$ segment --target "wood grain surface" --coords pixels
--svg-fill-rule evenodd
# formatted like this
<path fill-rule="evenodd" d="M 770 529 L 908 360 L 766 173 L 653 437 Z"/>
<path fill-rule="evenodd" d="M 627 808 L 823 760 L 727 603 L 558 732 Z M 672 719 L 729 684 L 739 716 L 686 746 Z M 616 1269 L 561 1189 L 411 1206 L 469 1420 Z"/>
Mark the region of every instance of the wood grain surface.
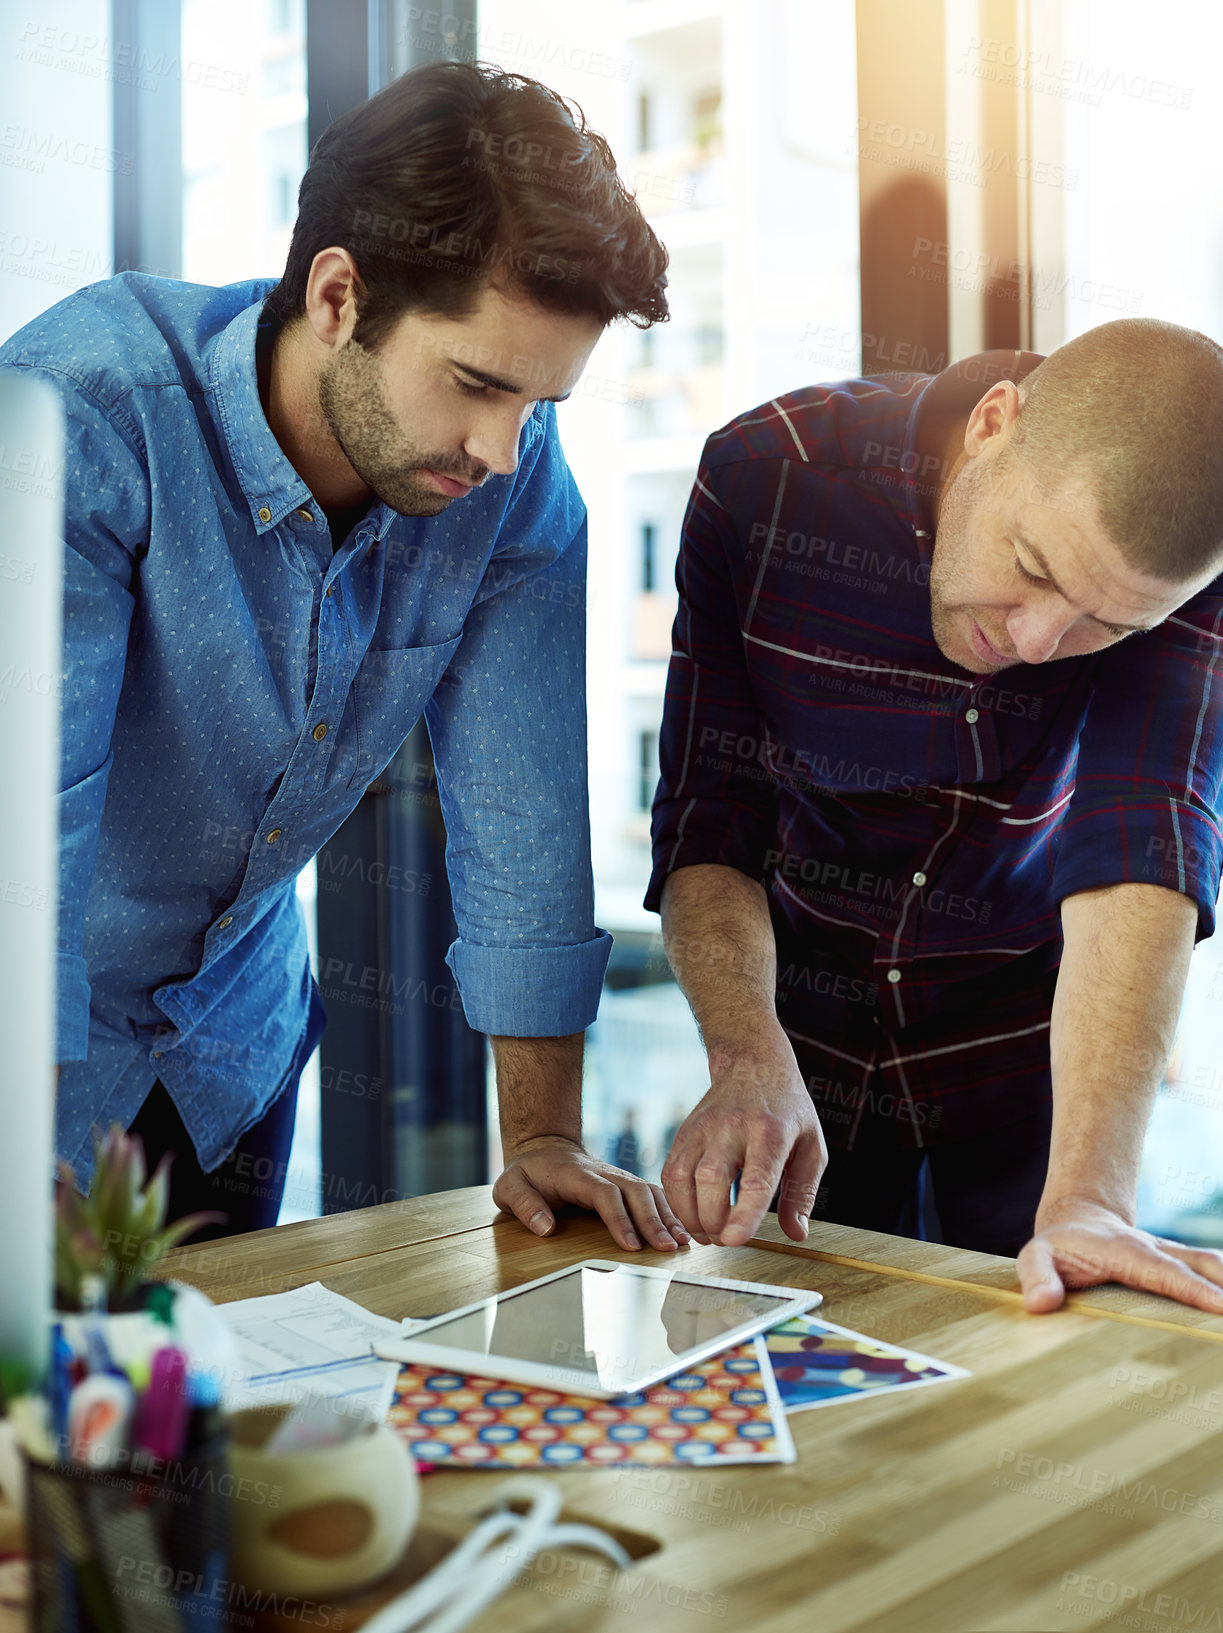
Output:
<path fill-rule="evenodd" d="M 566 1511 L 618 1532 L 636 1558 L 621 1574 L 574 1550 L 544 1555 L 474 1627 L 481 1633 L 604 1633 L 636 1623 L 641 1629 L 775 1633 L 1054 1633 L 1087 1626 L 1181 1633 L 1223 1628 L 1223 1322 L 1159 1299 L 1111 1288 L 1075 1295 L 1068 1310 L 1033 1318 L 1021 1309 L 1013 1261 L 836 1226 L 815 1225 L 807 1244 L 791 1244 L 771 1222 L 744 1248 L 693 1247 L 683 1259 L 699 1272 L 820 1289 L 826 1318 L 970 1368 L 971 1379 L 793 1415 L 797 1464 L 720 1470 L 597 1470 L 552 1474 L 565 1492 Z M 433 1314 L 589 1257 L 621 1257 L 597 1220 L 563 1217 L 553 1238 L 539 1240 L 497 1212 L 485 1187 L 355 1212 L 174 1253 L 171 1271 L 222 1301 L 317 1281 L 390 1317 Z M 314 1624 L 349 1630 L 468 1530 L 499 1484 L 495 1472 L 470 1470 L 426 1475 L 422 1523 L 411 1552 L 391 1582 L 357 1600 L 317 1607 Z M 303 1611 L 263 1618 L 262 1627 L 300 1628 Z M 674 1264 L 676 1256 L 645 1252 L 623 1258 Z"/>

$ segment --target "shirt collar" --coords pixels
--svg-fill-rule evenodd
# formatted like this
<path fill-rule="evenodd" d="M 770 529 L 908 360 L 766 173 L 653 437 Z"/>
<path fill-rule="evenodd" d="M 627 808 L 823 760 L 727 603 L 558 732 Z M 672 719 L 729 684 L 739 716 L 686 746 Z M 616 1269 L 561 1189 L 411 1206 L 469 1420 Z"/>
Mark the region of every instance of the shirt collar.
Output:
<path fill-rule="evenodd" d="M 256 531 L 262 534 L 278 525 L 292 510 L 315 503 L 308 487 L 286 456 L 269 427 L 259 395 L 256 368 L 255 343 L 262 301 L 258 298 L 227 325 L 217 339 L 211 362 L 210 385 L 216 404 L 216 413 L 239 484 L 248 504 Z"/>
<path fill-rule="evenodd" d="M 941 456 L 935 451 L 928 429 L 935 417 L 967 415 L 986 392 L 1000 380 L 1022 381 L 1043 359 L 1043 355 L 1021 350 L 997 349 L 969 356 L 928 379 L 915 398 L 907 422 L 902 470 L 905 474 L 908 517 L 916 533 L 934 539 L 936 521 L 935 508 L 943 477 Z"/>

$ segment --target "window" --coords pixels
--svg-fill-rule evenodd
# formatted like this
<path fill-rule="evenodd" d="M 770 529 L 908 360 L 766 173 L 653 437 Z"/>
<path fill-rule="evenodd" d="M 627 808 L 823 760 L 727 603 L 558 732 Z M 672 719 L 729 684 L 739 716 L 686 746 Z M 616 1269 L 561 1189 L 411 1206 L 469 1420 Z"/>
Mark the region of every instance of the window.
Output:
<path fill-rule="evenodd" d="M 655 330 L 610 329 L 594 352 L 593 371 L 624 380 L 623 402 L 612 410 L 577 391 L 558 411 L 562 440 L 589 511 L 589 724 L 592 840 L 597 921 L 617 938 L 599 1015 L 588 1041 L 585 1117 L 593 1148 L 605 1155 L 632 1153 L 642 1172 L 656 1178 L 675 1127 L 708 1086 L 704 1055 L 686 1003 L 669 976 L 656 917 L 640 906 L 650 868 L 648 815 L 658 776 L 658 736 L 675 603 L 671 579 L 682 519 L 705 437 L 734 414 L 811 378 L 795 354 L 811 320 L 857 330 L 857 213 L 853 167 L 845 155 L 847 86 L 855 84 L 852 0 L 776 7 L 777 27 L 762 27 L 752 7 L 726 0 L 681 7 L 649 4 L 611 9 L 592 0 L 480 0 L 479 54 L 509 70 L 530 73 L 576 101 L 613 147 L 620 170 L 670 251 L 671 321 Z M 798 52 L 802 52 L 803 120 L 817 142 L 800 152 L 786 134 L 773 90 Z M 808 12 L 836 23 L 810 51 Z M 546 39 L 547 65 L 524 54 Z M 802 209 L 772 206 L 773 199 L 802 200 Z"/>
<path fill-rule="evenodd" d="M 1062 148 L 1039 157 L 1060 160 L 1060 169 L 1045 168 L 1045 184 L 1031 189 L 1036 208 L 1031 297 L 1035 333 L 1043 349 L 1104 322 L 1133 314 L 1170 320 L 1223 340 L 1223 285 L 1217 275 L 1219 246 L 1223 241 L 1223 194 L 1216 126 L 1223 52 L 1223 13 L 1205 4 L 1166 8 L 1152 32 L 1136 7 L 1086 0 L 1045 19 L 1059 25 L 1032 39 L 1041 71 L 1032 76 L 1030 94 L 1037 131 L 1060 122 Z M 1214 1247 L 1223 1246 L 1223 1080 L 1219 1041 L 1223 1036 L 1223 931 L 1194 951 L 1173 1054 L 1153 1111 L 1139 1180 L 1139 1222 L 1150 1230 Z"/>
<path fill-rule="evenodd" d="M 657 785 L 659 774 L 658 752 L 659 736 L 657 731 L 649 730 L 638 733 L 638 759 L 640 775 L 638 790 L 638 808 L 644 812 L 649 812 Z"/>
<path fill-rule="evenodd" d="M 220 284 L 260 276 L 276 276 L 283 270 L 295 213 L 296 189 L 307 164 L 304 5 L 298 0 L 253 11 L 247 0 L 182 0 L 182 58 L 223 67 L 227 73 L 185 79 L 182 89 L 183 151 L 183 191 L 182 276 L 189 281 Z"/>
<path fill-rule="evenodd" d="M 296 191 L 307 162 L 304 0 L 277 0 L 255 9 L 245 0 L 182 0 L 182 60 L 218 65 L 225 73 L 185 77 L 182 89 L 182 276 L 189 281 L 218 284 L 277 275 L 283 270 L 296 209 Z M 321 1205 L 319 1056 L 317 1052 L 301 1077 L 294 1140 L 280 1216 L 281 1222 L 317 1216 Z M 297 881 L 306 920 L 312 963 L 317 971 L 317 865 L 312 861 Z"/>
<path fill-rule="evenodd" d="M 652 592 L 656 586 L 656 528 L 652 522 L 643 522 L 641 526 L 641 589 L 646 592 Z"/>

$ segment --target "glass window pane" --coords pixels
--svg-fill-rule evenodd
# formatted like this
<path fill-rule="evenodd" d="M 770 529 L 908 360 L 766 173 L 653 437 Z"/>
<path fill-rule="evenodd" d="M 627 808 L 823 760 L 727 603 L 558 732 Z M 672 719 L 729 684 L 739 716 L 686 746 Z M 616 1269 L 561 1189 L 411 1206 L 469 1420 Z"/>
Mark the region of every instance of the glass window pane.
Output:
<path fill-rule="evenodd" d="M 6 338 L 58 301 L 85 285 L 110 276 L 113 268 L 113 178 L 117 170 L 130 171 L 134 156 L 113 147 L 112 97 L 115 56 L 110 0 L 65 0 L 48 13 L 37 7 L 13 8 L 7 13 L 0 64 L 0 163 L 3 167 L 4 204 L 0 227 L 0 338 Z"/>
<path fill-rule="evenodd" d="M 296 192 L 307 163 L 305 48 L 305 0 L 182 0 L 182 59 L 202 66 L 202 72 L 185 74 L 182 92 L 183 150 L 183 278 L 217 285 L 254 277 L 278 276 L 284 265 L 296 209 Z"/>
<path fill-rule="evenodd" d="M 585 1099 L 587 1138 L 598 1153 L 656 1178 L 676 1125 L 709 1086 L 703 1051 L 685 1001 L 669 975 L 656 917 L 640 906 L 650 870 L 649 807 L 657 777 L 658 734 L 675 604 L 674 571 L 681 524 L 704 438 L 728 418 L 781 391 L 857 368 L 856 350 L 838 370 L 817 370 L 801 355 L 804 336 L 815 319 L 856 336 L 858 321 L 856 161 L 853 156 L 855 62 L 852 0 L 778 5 L 776 30 L 759 28 L 747 6 L 719 2 L 677 8 L 577 0 L 480 0 L 478 56 L 538 79 L 578 102 L 615 152 L 623 176 L 670 252 L 671 321 L 653 331 L 613 328 L 600 341 L 583 382 L 558 412 L 564 446 L 590 515 L 589 731 L 596 918 L 617 939 L 599 1016 L 590 1034 Z M 778 86 L 800 95 L 790 64 L 802 62 L 802 143 L 778 114 Z M 815 11 L 819 16 L 819 51 L 811 50 Z M 779 202 L 802 198 L 802 212 Z"/>
<path fill-rule="evenodd" d="M 1223 235 L 1223 176 L 1216 129 L 1223 82 L 1223 13 L 1205 3 L 1166 8 L 1152 32 L 1149 11 L 1134 0 L 1085 0 L 1081 6 L 1037 9 L 1046 29 L 1037 42 L 1041 73 L 1032 77 L 1033 101 L 1047 123 L 1052 102 L 1061 121 L 1065 175 L 1074 181 L 1060 192 L 1058 217 L 1036 244 L 1034 306 L 1053 343 L 1114 319 L 1137 315 L 1169 320 L 1223 339 L 1223 281 L 1217 276 Z M 1223 932 L 1195 949 L 1173 1054 L 1152 1117 L 1144 1150 L 1139 1196 L 1139 1223 L 1163 1233 L 1223 1247 L 1223 1079 L 1219 1041 L 1223 1036 Z M 1062 239 L 1064 261 L 1040 251 Z"/>
<path fill-rule="evenodd" d="M 307 164 L 305 0 L 182 0 L 182 60 L 187 66 L 182 87 L 182 275 L 187 281 L 218 285 L 259 277 L 277 277 L 283 271 L 296 210 L 297 189 Z M 320 1070 L 317 1050 L 301 1076 L 294 1140 L 279 1221 L 316 1217 L 321 1209 Z M 312 861 L 298 879 L 298 894 L 306 918 L 312 964 L 317 976 L 316 864 Z"/>

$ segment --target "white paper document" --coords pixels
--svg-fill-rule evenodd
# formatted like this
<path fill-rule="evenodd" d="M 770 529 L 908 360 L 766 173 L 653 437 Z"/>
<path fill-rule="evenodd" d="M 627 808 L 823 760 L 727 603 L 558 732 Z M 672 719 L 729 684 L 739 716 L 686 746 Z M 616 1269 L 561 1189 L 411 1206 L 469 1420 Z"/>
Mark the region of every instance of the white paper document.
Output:
<path fill-rule="evenodd" d="M 239 1358 L 239 1375 L 225 1383 L 225 1406 L 231 1410 L 275 1402 L 300 1400 L 312 1396 L 342 1401 L 345 1407 L 382 1420 L 388 1408 L 400 1363 L 378 1359 L 370 1353 L 373 1342 L 403 1332 L 403 1324 L 374 1314 L 316 1281 L 291 1291 L 233 1302 L 217 1307 L 234 1336 Z"/>

